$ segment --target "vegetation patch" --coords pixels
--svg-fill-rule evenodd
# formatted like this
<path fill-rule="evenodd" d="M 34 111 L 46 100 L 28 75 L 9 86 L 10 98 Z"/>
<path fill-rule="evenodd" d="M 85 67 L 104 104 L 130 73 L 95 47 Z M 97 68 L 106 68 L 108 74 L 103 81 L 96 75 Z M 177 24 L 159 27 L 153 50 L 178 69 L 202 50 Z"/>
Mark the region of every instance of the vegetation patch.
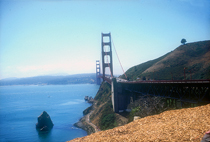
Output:
<path fill-rule="evenodd" d="M 91 115 L 90 118 L 91 122 L 95 124 L 97 126 L 102 130 L 105 130 L 113 128 L 117 126 L 127 124 L 127 119 L 124 117 L 120 115 L 113 112 L 113 108 L 111 100 L 111 86 L 107 82 L 103 82 L 100 87 L 99 90 L 94 98 L 95 102 L 93 105 L 94 110 Z"/>
<path fill-rule="evenodd" d="M 83 115 L 88 115 L 86 114 L 90 113 L 93 108 L 93 106 L 91 106 L 89 107 L 83 111 Z"/>
<path fill-rule="evenodd" d="M 114 112 L 113 111 L 111 102 L 108 102 L 104 107 L 103 111 L 101 112 L 102 114 L 99 120 L 99 124 L 101 129 L 104 130 L 111 129 L 117 126 L 116 117 Z"/>

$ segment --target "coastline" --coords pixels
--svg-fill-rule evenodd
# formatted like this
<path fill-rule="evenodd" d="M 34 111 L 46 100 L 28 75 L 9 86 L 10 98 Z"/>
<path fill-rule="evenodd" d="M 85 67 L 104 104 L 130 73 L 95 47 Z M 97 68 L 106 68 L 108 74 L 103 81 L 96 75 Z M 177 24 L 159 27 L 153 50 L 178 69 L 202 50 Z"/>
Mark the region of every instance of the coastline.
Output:
<path fill-rule="evenodd" d="M 83 114 L 85 114 L 79 121 L 74 124 L 74 126 L 82 129 L 86 131 L 88 135 L 89 135 L 96 132 L 101 131 L 97 128 L 98 127 L 94 125 L 90 120 L 90 116 L 94 110 L 93 107 L 94 109 L 94 104 L 93 102 L 95 101 L 93 101 L 91 106 L 87 108 L 83 111 Z"/>
<path fill-rule="evenodd" d="M 93 134 L 91 133 L 95 133 L 95 131 L 93 127 L 87 123 L 85 122 L 86 116 L 86 115 L 82 117 L 79 121 L 74 124 L 75 127 L 80 128 L 86 131 L 88 135 Z"/>

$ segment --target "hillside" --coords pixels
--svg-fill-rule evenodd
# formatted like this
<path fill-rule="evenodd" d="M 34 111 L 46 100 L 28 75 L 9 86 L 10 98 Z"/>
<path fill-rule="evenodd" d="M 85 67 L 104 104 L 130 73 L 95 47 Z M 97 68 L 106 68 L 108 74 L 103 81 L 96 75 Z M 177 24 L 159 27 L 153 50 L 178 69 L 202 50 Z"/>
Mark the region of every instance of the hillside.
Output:
<path fill-rule="evenodd" d="M 185 67 L 186 79 L 210 79 L 210 40 L 207 41 L 202 41 L 198 42 L 188 43 L 184 45 L 181 45 L 175 49 L 175 50 L 160 57 L 154 60 L 149 61 L 132 67 L 126 71 L 126 74 L 130 80 L 144 79 L 161 80 L 183 80 L 184 78 L 184 69 Z M 123 74 L 122 78 L 126 78 Z"/>
<path fill-rule="evenodd" d="M 105 82 L 103 82 L 100 87 L 94 99 L 95 100 L 94 104 L 90 107 L 83 111 L 84 116 L 92 111 L 91 115 L 90 116 L 90 121 L 94 124 L 100 129 L 103 130 L 112 129 L 112 128 L 126 124 L 127 124 L 128 120 L 124 117 L 118 114 L 113 112 L 113 110 L 111 100 L 111 89 L 109 84 Z"/>
<path fill-rule="evenodd" d="M 92 142 L 119 141 L 131 142 L 136 141 L 191 141 L 200 142 L 205 132 L 210 129 L 210 120 L 209 122 L 210 114 L 210 104 L 207 105 L 191 108 L 175 110 L 166 111 L 158 115 L 149 116 L 141 119 L 136 120 L 130 123 L 123 126 L 117 127 L 113 129 L 102 131 L 89 135 L 85 137 L 73 139 L 69 142 Z"/>

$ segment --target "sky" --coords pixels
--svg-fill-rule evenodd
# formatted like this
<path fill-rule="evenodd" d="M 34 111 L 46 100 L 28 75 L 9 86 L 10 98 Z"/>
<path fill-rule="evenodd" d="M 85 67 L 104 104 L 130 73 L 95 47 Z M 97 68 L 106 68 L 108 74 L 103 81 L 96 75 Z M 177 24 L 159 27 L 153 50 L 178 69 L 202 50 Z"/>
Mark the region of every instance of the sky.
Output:
<path fill-rule="evenodd" d="M 181 39 L 185 38 L 187 43 L 206 40 L 210 40 L 210 0 L 116 0 L 25 0 L 0 0 L 0 79 L 15 77 L 27 77 L 43 75 L 60 75 L 69 74 L 92 73 L 96 73 L 96 60 L 101 59 L 101 33 L 110 33 L 113 40 L 114 46 L 112 46 L 113 58 L 113 71 L 115 75 L 124 74 L 121 68 L 114 49 L 115 48 L 125 71 L 131 67 L 159 57 L 173 50 L 181 45 Z"/>

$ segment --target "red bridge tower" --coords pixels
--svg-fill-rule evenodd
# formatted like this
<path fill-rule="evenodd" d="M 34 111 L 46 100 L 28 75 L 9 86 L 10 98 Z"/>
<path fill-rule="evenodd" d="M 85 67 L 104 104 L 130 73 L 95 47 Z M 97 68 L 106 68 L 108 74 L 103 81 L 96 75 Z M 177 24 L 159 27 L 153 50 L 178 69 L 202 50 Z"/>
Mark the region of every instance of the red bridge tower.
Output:
<path fill-rule="evenodd" d="M 105 80 L 105 74 L 106 76 L 105 69 L 107 67 L 109 67 L 110 71 L 111 77 L 113 77 L 113 69 L 112 54 L 111 39 L 111 33 L 102 33 L 102 46 L 101 44 L 102 48 L 102 62 L 103 76 L 103 80 Z"/>
<path fill-rule="evenodd" d="M 100 61 L 98 60 L 96 60 L 96 81 L 97 85 L 100 85 L 101 84 L 100 71 Z"/>

